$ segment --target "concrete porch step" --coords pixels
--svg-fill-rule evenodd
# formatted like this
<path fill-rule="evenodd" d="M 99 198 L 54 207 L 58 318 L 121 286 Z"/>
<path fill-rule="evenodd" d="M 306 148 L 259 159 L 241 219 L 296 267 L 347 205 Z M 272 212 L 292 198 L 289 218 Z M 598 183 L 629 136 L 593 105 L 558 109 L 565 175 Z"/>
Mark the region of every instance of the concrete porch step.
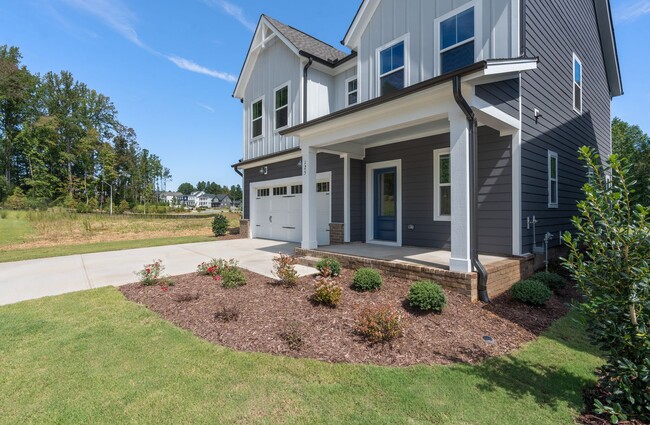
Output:
<path fill-rule="evenodd" d="M 321 258 L 316 257 L 312 256 L 298 256 L 297 259 L 297 263 L 304 266 L 311 267 L 315 268 L 316 264 Z"/>

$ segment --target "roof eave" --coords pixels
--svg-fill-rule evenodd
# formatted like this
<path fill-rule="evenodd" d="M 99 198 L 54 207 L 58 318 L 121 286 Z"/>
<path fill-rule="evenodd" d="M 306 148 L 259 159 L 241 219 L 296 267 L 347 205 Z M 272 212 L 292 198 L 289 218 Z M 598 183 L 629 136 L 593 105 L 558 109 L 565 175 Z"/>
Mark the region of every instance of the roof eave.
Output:
<path fill-rule="evenodd" d="M 623 88 L 614 27 L 611 10 L 611 5 L 609 0 L 594 0 L 600 36 L 601 48 L 603 53 L 611 98 L 623 95 Z"/>

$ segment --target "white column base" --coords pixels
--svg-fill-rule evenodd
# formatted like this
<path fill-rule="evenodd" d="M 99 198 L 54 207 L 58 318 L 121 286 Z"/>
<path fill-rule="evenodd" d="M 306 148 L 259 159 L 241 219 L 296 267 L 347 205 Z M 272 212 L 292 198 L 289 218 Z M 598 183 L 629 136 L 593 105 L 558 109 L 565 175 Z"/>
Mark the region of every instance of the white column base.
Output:
<path fill-rule="evenodd" d="M 470 260 L 466 259 L 459 259 L 451 258 L 449 262 L 449 270 L 455 272 L 468 273 L 472 272 L 472 265 Z"/>
<path fill-rule="evenodd" d="M 318 248 L 318 244 L 316 240 L 312 240 L 308 241 L 303 240 L 301 243 L 301 248 L 304 249 L 311 250 L 316 249 Z"/>

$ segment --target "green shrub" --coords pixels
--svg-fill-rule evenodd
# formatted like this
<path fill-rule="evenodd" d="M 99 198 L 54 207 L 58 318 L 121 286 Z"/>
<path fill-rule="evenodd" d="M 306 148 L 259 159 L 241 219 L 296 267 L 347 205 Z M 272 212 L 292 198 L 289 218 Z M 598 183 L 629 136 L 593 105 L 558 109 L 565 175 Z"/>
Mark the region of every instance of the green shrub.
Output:
<path fill-rule="evenodd" d="M 534 275 L 530 278 L 541 282 L 545 285 L 551 290 L 555 292 L 562 289 L 566 286 L 565 280 L 559 275 L 555 273 L 549 272 L 539 272 Z"/>
<path fill-rule="evenodd" d="M 140 283 L 144 286 L 148 286 L 159 285 L 165 289 L 170 286 L 173 286 L 173 282 L 164 273 L 165 268 L 162 262 L 162 260 L 158 259 L 149 264 L 145 264 L 142 270 L 136 272 Z"/>
<path fill-rule="evenodd" d="M 536 306 L 542 306 L 552 298 L 552 291 L 544 284 L 538 280 L 528 279 L 527 280 L 523 280 L 517 283 L 510 289 L 510 293 L 513 298 L 524 303 Z"/>
<path fill-rule="evenodd" d="M 246 285 L 247 283 L 247 277 L 241 269 L 237 267 L 230 267 L 223 270 L 220 275 L 221 279 L 221 283 L 223 287 L 228 289 L 235 288 Z"/>
<path fill-rule="evenodd" d="M 273 273 L 279 280 L 283 284 L 292 286 L 296 285 L 298 278 L 298 274 L 295 268 L 297 261 L 295 256 L 279 253 L 279 255 L 273 258 Z"/>
<path fill-rule="evenodd" d="M 447 298 L 441 286 L 429 280 L 422 280 L 414 283 L 411 287 L 407 296 L 410 305 L 423 311 L 431 311 L 437 313 L 441 313 L 447 304 Z"/>
<path fill-rule="evenodd" d="M 212 230 L 215 236 L 223 236 L 227 234 L 229 227 L 229 222 L 226 216 L 220 213 L 213 218 L 212 224 Z"/>
<path fill-rule="evenodd" d="M 207 262 L 203 262 L 197 266 L 197 274 L 203 275 L 210 276 L 214 278 L 221 275 L 224 270 L 228 268 L 235 268 L 238 266 L 238 262 L 233 259 L 228 260 L 220 259 L 214 259 L 214 258 Z"/>
<path fill-rule="evenodd" d="M 333 279 L 326 277 L 318 277 L 314 295 L 312 298 L 314 302 L 332 307 L 336 307 L 340 301 L 342 293 L 342 288 Z"/>
<path fill-rule="evenodd" d="M 353 279 L 353 283 L 352 288 L 357 291 L 362 292 L 379 290 L 382 285 L 382 278 L 380 274 L 377 270 L 366 268 L 361 268 L 356 271 Z"/>
<path fill-rule="evenodd" d="M 5 206 L 9 208 L 14 210 L 18 210 L 25 209 L 27 205 L 27 198 L 26 196 L 20 187 L 16 186 L 13 191 L 13 194 L 7 198 L 5 202 Z"/>
<path fill-rule="evenodd" d="M 404 316 L 396 309 L 387 305 L 381 305 L 379 306 L 373 306 L 365 308 L 361 313 L 357 321 L 357 332 L 373 343 L 389 341 L 403 335 L 404 327 Z"/>
<path fill-rule="evenodd" d="M 8 212 L 5 210 L 0 210 L 0 219 L 6 219 L 8 215 Z"/>
<path fill-rule="evenodd" d="M 319 260 L 316 265 L 316 269 L 320 272 L 322 276 L 326 277 L 333 276 L 339 276 L 341 272 L 341 266 L 340 262 L 335 259 L 329 258 L 324 258 Z M 329 270 L 329 276 L 327 271 Z"/>
<path fill-rule="evenodd" d="M 123 200 L 118 204 L 117 211 L 120 214 L 122 214 L 128 210 L 129 210 L 130 206 L 128 202 L 129 201 Z"/>

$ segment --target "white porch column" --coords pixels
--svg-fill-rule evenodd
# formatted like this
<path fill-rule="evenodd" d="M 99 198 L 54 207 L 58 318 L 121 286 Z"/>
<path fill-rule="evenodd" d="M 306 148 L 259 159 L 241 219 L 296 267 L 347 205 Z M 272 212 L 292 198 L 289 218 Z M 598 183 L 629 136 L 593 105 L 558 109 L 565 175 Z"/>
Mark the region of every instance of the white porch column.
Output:
<path fill-rule="evenodd" d="M 450 125 L 450 149 L 451 171 L 451 256 L 449 265 L 451 271 L 464 272 L 472 272 L 472 267 L 470 257 L 470 188 L 469 173 L 470 169 L 469 162 L 469 124 L 464 114 L 460 111 L 452 112 L 449 117 Z"/>
<path fill-rule="evenodd" d="M 317 238 L 317 214 L 316 203 L 317 155 L 316 149 L 308 147 L 301 147 L 302 157 L 302 183 L 303 187 L 302 202 L 302 240 L 301 247 L 304 249 L 314 249 L 318 247 Z"/>
<path fill-rule="evenodd" d="M 343 154 L 344 166 L 344 242 L 349 243 L 351 239 L 350 212 L 350 154 Z"/>

